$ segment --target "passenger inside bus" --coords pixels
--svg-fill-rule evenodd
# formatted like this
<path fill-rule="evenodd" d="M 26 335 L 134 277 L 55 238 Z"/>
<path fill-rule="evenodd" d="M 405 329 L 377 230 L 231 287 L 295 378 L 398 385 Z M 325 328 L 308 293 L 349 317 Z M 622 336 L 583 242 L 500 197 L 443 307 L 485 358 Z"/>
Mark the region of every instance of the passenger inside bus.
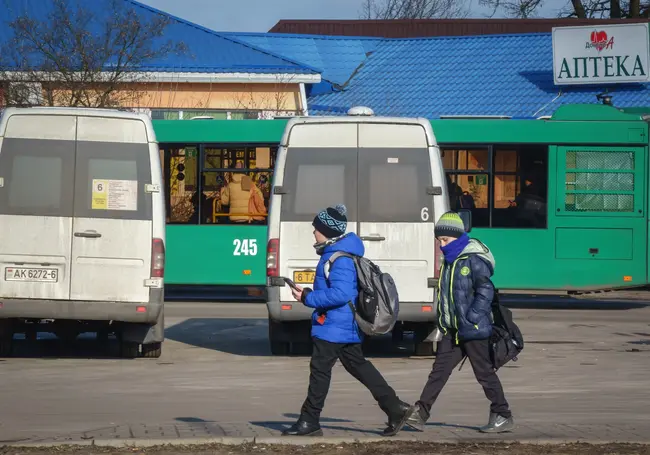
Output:
<path fill-rule="evenodd" d="M 266 208 L 264 202 L 264 196 L 253 180 L 242 171 L 236 171 L 231 174 L 230 182 L 221 190 L 220 199 L 221 205 L 229 206 L 229 218 L 232 223 L 241 223 L 264 224 L 266 216 Z M 236 166 L 237 170 L 243 168 L 243 163 L 238 162 Z"/>

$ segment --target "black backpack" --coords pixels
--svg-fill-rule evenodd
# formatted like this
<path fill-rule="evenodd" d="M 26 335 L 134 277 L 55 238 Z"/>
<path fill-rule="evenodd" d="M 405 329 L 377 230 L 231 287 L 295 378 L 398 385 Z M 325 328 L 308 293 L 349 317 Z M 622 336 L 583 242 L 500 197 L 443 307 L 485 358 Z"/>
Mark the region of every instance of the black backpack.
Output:
<path fill-rule="evenodd" d="M 516 362 L 520 353 L 524 347 L 524 343 L 523 336 L 518 326 L 513 320 L 512 311 L 499 303 L 498 292 L 496 289 L 492 304 L 493 326 L 493 331 L 490 340 L 490 355 L 493 367 L 496 371 L 511 360 Z"/>

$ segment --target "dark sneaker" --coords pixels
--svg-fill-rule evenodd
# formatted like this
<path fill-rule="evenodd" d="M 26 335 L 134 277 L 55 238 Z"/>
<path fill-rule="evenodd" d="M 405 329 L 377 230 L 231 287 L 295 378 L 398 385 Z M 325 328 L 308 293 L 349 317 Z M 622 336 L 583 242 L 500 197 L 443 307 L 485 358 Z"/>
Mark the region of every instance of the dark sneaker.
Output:
<path fill-rule="evenodd" d="M 495 413 L 491 413 L 488 424 L 478 429 L 483 433 L 499 433 L 511 431 L 514 427 L 514 420 L 512 416 L 507 418 Z"/>
<path fill-rule="evenodd" d="M 312 424 L 305 421 L 300 421 L 300 420 L 287 429 L 282 432 L 282 436 L 323 436 L 323 432 L 321 428 L 318 424 Z"/>
<path fill-rule="evenodd" d="M 398 408 L 398 412 L 393 415 L 389 415 L 389 419 L 386 427 L 381 434 L 384 436 L 395 436 L 403 428 L 407 421 L 412 415 L 416 408 L 408 403 L 401 402 Z"/>
<path fill-rule="evenodd" d="M 415 405 L 415 409 L 411 416 L 406 420 L 406 425 L 413 429 L 417 431 L 423 432 L 426 424 L 426 420 L 423 416 L 423 414 L 419 406 Z"/>

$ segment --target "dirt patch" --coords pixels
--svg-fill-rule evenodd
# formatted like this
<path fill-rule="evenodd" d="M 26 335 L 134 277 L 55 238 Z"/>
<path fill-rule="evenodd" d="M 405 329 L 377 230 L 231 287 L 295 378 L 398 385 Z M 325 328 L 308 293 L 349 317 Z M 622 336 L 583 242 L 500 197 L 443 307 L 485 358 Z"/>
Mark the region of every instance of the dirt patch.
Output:
<path fill-rule="evenodd" d="M 162 446 L 143 448 L 109 448 L 81 446 L 63 446 L 47 448 L 22 448 L 0 447 L 0 455 L 37 455 L 41 454 L 74 455 L 131 455 L 135 454 L 176 455 L 335 455 L 650 455 L 650 445 L 624 444 L 605 444 L 601 445 L 579 444 L 540 445 L 515 443 L 481 444 L 443 444 L 394 441 L 396 442 L 356 444 L 319 444 L 302 446 L 290 445 L 275 445 L 247 444 L 235 446 L 213 445 L 181 446 Z"/>

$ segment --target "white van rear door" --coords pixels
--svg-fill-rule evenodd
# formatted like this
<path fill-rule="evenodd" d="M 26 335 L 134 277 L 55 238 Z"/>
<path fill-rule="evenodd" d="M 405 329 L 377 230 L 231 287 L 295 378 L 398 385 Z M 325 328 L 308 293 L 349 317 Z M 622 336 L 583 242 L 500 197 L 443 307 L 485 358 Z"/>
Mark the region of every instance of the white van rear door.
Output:
<path fill-rule="evenodd" d="M 314 241 L 312 222 L 316 214 L 325 208 L 339 204 L 345 204 L 347 209 L 348 231 L 356 232 L 357 204 L 357 124 L 346 123 L 296 125 L 292 130 L 289 145 L 287 149 L 282 182 L 277 182 L 284 190 L 281 205 L 280 242 L 280 275 L 291 279 L 303 286 L 312 286 L 315 269 L 319 259 L 313 247 Z M 283 286 L 280 293 L 280 301 L 294 301 L 289 286 Z"/>
<path fill-rule="evenodd" d="M 427 192 L 432 183 L 430 156 L 424 128 L 419 125 L 395 124 L 359 124 L 359 203 L 359 234 L 366 248 L 366 257 L 374 261 L 383 271 L 391 274 L 396 282 L 401 302 L 433 302 L 433 289 L 428 287 L 428 277 L 434 276 L 435 254 L 433 196 Z"/>
<path fill-rule="evenodd" d="M 151 169 L 147 136 L 144 123 L 140 120 L 81 117 L 78 118 L 77 157 L 75 172 L 75 194 L 73 227 L 71 299 L 78 300 L 120 302 L 149 302 L 149 289 L 144 282 L 150 278 L 152 239 L 152 195 L 145 192 L 145 185 L 151 183 Z"/>
<path fill-rule="evenodd" d="M 56 299 L 67 299 L 69 295 L 71 234 L 72 224 L 76 121 L 75 116 L 25 115 L 12 115 L 8 120 L 4 138 L 0 142 L 0 296 L 5 298 Z"/>

